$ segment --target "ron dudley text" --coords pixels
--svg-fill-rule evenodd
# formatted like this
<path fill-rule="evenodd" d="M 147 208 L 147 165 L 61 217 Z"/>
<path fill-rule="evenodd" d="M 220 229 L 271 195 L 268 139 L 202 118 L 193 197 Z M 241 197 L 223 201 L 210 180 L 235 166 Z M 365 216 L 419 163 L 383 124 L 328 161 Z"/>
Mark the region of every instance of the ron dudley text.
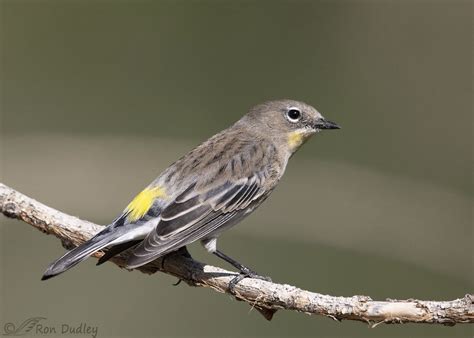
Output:
<path fill-rule="evenodd" d="M 98 332 L 98 327 L 89 325 L 85 323 L 80 323 L 79 325 L 63 324 L 56 326 L 48 326 L 38 323 L 35 328 L 36 330 L 36 334 L 47 335 L 55 334 L 70 335 L 75 335 L 90 336 L 94 338 L 97 338 Z"/>

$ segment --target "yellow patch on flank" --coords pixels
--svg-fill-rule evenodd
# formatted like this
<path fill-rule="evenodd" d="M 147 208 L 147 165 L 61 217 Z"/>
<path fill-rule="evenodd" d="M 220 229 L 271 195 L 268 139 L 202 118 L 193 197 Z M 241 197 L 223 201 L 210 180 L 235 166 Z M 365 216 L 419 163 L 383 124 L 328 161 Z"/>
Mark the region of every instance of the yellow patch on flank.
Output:
<path fill-rule="evenodd" d="M 165 197 L 166 195 L 164 189 L 158 186 L 153 188 L 146 188 L 135 197 L 128 205 L 125 210 L 128 214 L 129 221 L 135 221 L 139 219 L 145 215 L 151 207 L 155 199 L 161 197 Z"/>
<path fill-rule="evenodd" d="M 295 148 L 301 145 L 303 142 L 305 138 L 304 132 L 302 131 L 297 131 L 299 130 L 291 132 L 288 135 L 288 144 L 290 147 L 291 148 Z"/>

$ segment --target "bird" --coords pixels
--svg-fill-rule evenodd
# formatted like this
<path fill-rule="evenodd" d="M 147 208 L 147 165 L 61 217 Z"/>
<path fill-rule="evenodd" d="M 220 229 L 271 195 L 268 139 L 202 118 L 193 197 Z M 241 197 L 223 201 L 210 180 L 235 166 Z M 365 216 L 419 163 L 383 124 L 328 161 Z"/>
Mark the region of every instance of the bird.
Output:
<path fill-rule="evenodd" d="M 217 238 L 226 230 L 240 222 L 262 204 L 276 187 L 284 173 L 290 158 L 311 136 L 323 130 L 340 129 L 339 125 L 326 119 L 312 106 L 296 100 L 285 99 L 268 101 L 254 106 L 234 124 L 213 136 L 170 165 L 129 203 L 121 214 L 110 224 L 87 241 L 71 250 L 50 264 L 42 276 L 42 281 L 51 278 L 68 270 L 98 251 L 108 249 L 96 264 L 100 264 L 125 251 L 129 252 L 125 267 L 130 269 L 137 268 L 172 252 L 184 249 L 193 242 L 200 241 L 207 251 L 222 259 L 240 271 L 232 282 L 233 286 L 246 277 L 268 279 L 217 249 Z"/>

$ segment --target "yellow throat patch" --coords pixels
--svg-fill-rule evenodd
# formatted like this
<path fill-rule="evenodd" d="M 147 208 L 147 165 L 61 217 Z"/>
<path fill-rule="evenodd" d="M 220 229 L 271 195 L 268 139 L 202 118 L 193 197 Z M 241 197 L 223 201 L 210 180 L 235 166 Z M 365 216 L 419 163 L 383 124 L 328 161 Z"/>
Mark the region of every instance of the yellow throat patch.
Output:
<path fill-rule="evenodd" d="M 128 219 L 131 221 L 135 221 L 139 219 L 145 215 L 151 207 L 156 198 L 163 197 L 167 196 L 164 189 L 158 186 L 153 188 L 146 188 L 135 197 L 129 204 L 124 211 L 128 214 Z"/>
<path fill-rule="evenodd" d="M 305 140 L 305 135 L 304 131 L 298 130 L 291 132 L 288 135 L 288 144 L 291 149 L 294 149 L 300 146 Z"/>

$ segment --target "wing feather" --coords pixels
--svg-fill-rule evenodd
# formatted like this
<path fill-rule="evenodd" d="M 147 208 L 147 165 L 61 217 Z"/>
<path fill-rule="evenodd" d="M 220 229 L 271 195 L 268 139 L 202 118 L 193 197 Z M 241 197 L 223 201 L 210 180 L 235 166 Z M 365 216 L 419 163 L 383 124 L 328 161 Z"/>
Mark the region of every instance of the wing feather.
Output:
<path fill-rule="evenodd" d="M 203 183 L 205 179 L 209 180 L 209 177 L 197 178 L 161 212 L 160 219 L 156 227 L 134 250 L 127 262 L 128 267 L 133 268 L 143 265 L 165 254 L 176 250 L 197 240 L 202 239 L 216 232 L 221 227 L 234 224 L 255 208 L 251 204 L 257 205 L 263 201 L 271 189 L 267 187 L 266 183 L 269 167 L 262 165 L 260 170 L 240 178 L 232 180 L 222 180 L 206 189 L 201 188 L 208 185 Z"/>

